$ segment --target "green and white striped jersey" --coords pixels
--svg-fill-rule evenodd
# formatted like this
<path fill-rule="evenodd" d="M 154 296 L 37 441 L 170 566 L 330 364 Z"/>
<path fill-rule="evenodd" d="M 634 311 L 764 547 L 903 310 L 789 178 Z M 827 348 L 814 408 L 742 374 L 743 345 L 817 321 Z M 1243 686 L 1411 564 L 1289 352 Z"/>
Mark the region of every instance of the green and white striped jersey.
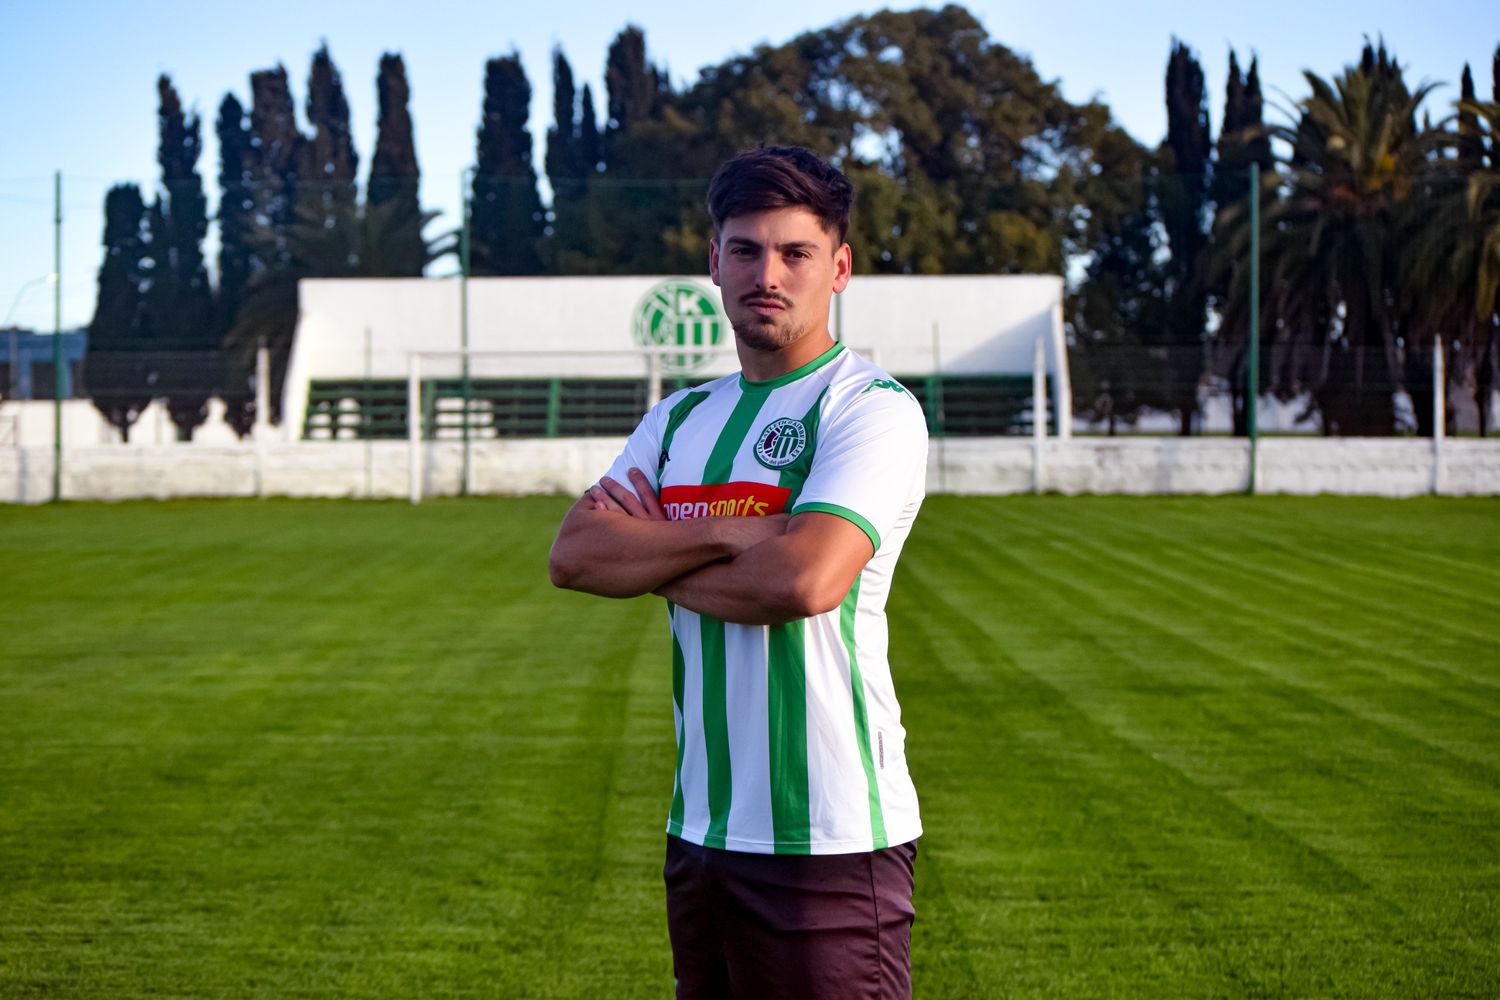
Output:
<path fill-rule="evenodd" d="M 639 468 L 653 479 L 670 518 L 824 511 L 846 518 L 868 534 L 875 553 L 838 609 L 810 618 L 772 627 L 730 624 L 669 604 L 673 659 L 673 694 L 678 754 L 667 832 L 699 845 L 755 853 L 831 854 L 867 851 L 908 842 L 921 834 L 916 795 L 906 767 L 903 730 L 887 657 L 886 603 L 896 563 L 924 496 L 928 436 L 921 407 L 889 374 L 838 344 L 804 367 L 774 380 L 753 383 L 736 374 L 669 396 L 645 416 L 608 474 L 628 487 L 628 469 Z"/>

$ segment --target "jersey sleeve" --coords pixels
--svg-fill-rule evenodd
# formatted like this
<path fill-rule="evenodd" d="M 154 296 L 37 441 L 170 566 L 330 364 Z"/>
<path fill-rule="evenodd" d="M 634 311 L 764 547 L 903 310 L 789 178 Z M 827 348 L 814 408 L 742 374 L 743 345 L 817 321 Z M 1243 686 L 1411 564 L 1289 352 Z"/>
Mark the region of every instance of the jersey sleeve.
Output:
<path fill-rule="evenodd" d="M 928 443 L 925 421 L 920 406 L 903 390 L 893 387 L 871 386 L 828 415 L 825 425 L 819 429 L 810 472 L 790 513 L 821 511 L 846 518 L 865 532 L 877 553 L 911 501 L 921 498 L 925 489 Z"/>
<path fill-rule="evenodd" d="M 634 485 L 628 474 L 630 468 L 638 468 L 644 473 L 659 493 L 660 487 L 658 477 L 664 429 L 670 397 L 648 411 L 628 438 L 623 450 L 610 467 L 606 475 L 635 493 Z"/>

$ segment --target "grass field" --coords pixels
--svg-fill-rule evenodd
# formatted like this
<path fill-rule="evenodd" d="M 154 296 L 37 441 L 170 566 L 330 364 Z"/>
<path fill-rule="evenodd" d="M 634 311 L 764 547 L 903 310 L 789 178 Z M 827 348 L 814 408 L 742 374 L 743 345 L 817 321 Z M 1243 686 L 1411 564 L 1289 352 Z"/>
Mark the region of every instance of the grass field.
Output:
<path fill-rule="evenodd" d="M 0 510 L 0 997 L 667 997 L 671 986 L 659 876 L 673 759 L 667 643 L 659 601 L 608 602 L 554 591 L 545 583 L 544 554 L 566 501 L 538 498 L 424 503 L 179 502 Z M 899 571 L 892 606 L 893 658 L 927 830 L 919 859 L 914 961 L 917 997 L 1500 996 L 1500 502 L 1468 500 L 1023 498 L 930 500 Z"/>

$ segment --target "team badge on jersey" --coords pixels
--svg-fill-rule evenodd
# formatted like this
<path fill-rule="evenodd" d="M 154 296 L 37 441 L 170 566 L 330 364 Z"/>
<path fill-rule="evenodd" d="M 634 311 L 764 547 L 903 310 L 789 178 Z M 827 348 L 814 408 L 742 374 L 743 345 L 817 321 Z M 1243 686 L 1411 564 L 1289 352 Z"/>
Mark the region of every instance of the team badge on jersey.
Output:
<path fill-rule="evenodd" d="M 775 470 L 782 469 L 794 462 L 805 450 L 808 440 L 808 430 L 801 420 L 790 418 L 780 418 L 770 423 L 760 432 L 753 449 L 756 459 L 765 467 Z"/>

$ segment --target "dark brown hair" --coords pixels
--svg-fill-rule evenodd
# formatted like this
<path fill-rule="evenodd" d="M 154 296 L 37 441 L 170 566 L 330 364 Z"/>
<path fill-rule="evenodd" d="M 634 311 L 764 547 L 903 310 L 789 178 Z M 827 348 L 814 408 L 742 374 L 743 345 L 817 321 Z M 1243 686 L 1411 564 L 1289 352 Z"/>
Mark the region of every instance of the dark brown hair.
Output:
<path fill-rule="evenodd" d="M 853 186 L 842 173 L 811 151 L 801 147 L 774 146 L 745 151 L 724 163 L 710 182 L 707 205 L 717 235 L 727 220 L 740 215 L 786 207 L 802 207 L 811 210 L 827 232 L 837 234 L 839 245 L 844 242 L 848 230 L 853 194 Z"/>

